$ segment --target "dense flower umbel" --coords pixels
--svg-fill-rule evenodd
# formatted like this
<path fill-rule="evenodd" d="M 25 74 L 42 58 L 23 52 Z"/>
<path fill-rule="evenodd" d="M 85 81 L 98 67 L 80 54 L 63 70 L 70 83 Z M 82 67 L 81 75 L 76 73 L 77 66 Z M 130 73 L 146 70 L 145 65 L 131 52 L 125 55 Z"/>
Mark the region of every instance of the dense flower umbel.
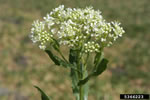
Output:
<path fill-rule="evenodd" d="M 88 7 L 84 9 L 74 8 L 73 9 L 69 8 L 64 8 L 64 6 L 62 5 L 57 8 L 53 9 L 53 11 L 48 14 L 47 15 L 47 16 L 43 18 L 45 20 L 41 21 L 35 21 L 33 24 L 33 28 L 32 26 L 30 37 L 33 42 L 38 44 L 41 49 L 45 50 L 50 44 L 54 42 L 53 38 L 57 40 L 59 44 L 66 45 L 67 45 L 71 48 L 76 49 L 83 48 L 84 52 L 99 52 L 100 50 L 101 49 L 107 46 L 109 46 L 119 37 L 121 37 L 124 32 L 125 32 L 121 26 L 120 28 L 120 23 L 116 22 L 111 22 L 109 23 L 104 20 L 102 16 L 100 11 L 95 11 L 92 7 Z"/>

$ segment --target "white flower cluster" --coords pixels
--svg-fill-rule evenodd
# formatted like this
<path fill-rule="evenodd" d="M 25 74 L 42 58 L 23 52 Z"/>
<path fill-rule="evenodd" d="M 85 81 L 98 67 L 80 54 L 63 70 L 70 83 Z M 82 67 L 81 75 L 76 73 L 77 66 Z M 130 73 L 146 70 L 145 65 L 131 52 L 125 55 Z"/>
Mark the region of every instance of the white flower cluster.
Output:
<path fill-rule="evenodd" d="M 99 52 L 101 48 L 103 48 L 107 46 L 109 46 L 119 37 L 121 37 L 124 32 L 125 32 L 121 26 L 120 28 L 120 23 L 116 22 L 111 22 L 109 23 L 104 20 L 102 16 L 100 11 L 95 11 L 92 7 L 88 7 L 84 9 L 76 8 L 70 9 L 72 8 L 64 8 L 64 6 L 62 5 L 57 8 L 53 9 L 53 11 L 48 14 L 47 15 L 47 16 L 43 18 L 45 20 L 38 22 L 40 21 L 35 21 L 33 24 L 33 28 L 31 29 L 31 33 L 30 38 L 31 36 L 32 41 L 38 43 L 40 48 L 45 50 L 48 45 L 49 47 L 52 42 L 54 37 L 58 42 L 58 43 L 63 45 L 67 45 L 71 48 L 77 49 L 82 48 L 86 52 Z"/>
<path fill-rule="evenodd" d="M 38 43 L 40 48 L 44 50 L 45 48 L 46 50 L 46 45 L 49 45 L 47 44 L 52 42 L 52 39 L 53 35 L 46 31 L 45 22 L 39 22 L 38 20 L 33 23 L 33 28 L 31 30 L 31 34 L 29 35 L 31 39 L 33 42 L 34 43 Z"/>

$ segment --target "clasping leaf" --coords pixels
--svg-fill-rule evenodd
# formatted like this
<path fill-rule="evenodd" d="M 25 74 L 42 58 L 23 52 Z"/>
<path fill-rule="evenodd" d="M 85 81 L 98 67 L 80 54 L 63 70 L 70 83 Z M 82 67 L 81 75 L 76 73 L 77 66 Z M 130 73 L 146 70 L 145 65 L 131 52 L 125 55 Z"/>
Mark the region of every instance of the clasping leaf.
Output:
<path fill-rule="evenodd" d="M 104 72 L 107 67 L 108 61 L 108 60 L 103 58 L 102 60 L 97 66 L 96 70 L 90 74 L 84 79 L 79 81 L 78 84 L 78 86 L 83 85 L 88 82 L 88 81 L 91 77 L 100 75 L 103 71 Z"/>
<path fill-rule="evenodd" d="M 107 59 L 103 58 L 101 62 L 98 64 L 97 68 L 94 72 L 93 75 L 97 76 L 101 74 L 107 67 L 108 61 Z"/>
<path fill-rule="evenodd" d="M 70 65 L 58 57 L 53 54 L 50 50 L 45 50 L 45 51 L 49 56 L 51 59 L 56 65 L 65 67 L 65 68 L 70 66 Z"/>

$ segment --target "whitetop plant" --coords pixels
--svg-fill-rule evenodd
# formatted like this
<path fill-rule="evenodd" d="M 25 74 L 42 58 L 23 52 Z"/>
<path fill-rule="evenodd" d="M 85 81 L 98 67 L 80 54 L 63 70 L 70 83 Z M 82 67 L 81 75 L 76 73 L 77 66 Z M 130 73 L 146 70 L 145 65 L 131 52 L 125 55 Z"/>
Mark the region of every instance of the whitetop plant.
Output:
<path fill-rule="evenodd" d="M 76 96 L 76 100 L 87 100 L 87 93 L 88 95 L 87 88 L 87 81 L 93 76 L 97 76 L 101 74 L 106 68 L 108 62 L 107 60 L 103 58 L 103 48 L 106 47 L 111 46 L 116 39 L 122 36 L 125 32 L 122 27 L 121 27 L 119 22 L 116 21 L 112 22 L 107 22 L 102 16 L 100 11 L 98 9 L 97 11 L 92 8 L 94 7 L 86 7 L 85 9 L 77 8 L 64 8 L 64 5 L 60 5 L 59 7 L 54 9 L 45 17 L 44 16 L 42 21 L 37 20 L 33 22 L 30 37 L 33 42 L 37 44 L 40 48 L 40 49 L 45 50 L 47 54 L 48 54 L 55 64 L 59 66 L 63 66 L 71 69 L 72 86 L 74 95 Z M 87 68 L 87 62 L 90 53 L 95 53 L 94 64 L 93 70 L 89 73 L 86 68 Z M 68 60 L 63 55 L 60 50 L 60 45 L 67 45 L 70 50 L 70 52 Z M 60 54 L 63 59 L 59 58 L 59 57 L 54 55 L 51 51 L 51 48 L 53 48 Z M 41 91 L 38 87 L 35 88 L 37 88 Z M 44 100 L 48 100 L 50 99 L 46 99 Z"/>

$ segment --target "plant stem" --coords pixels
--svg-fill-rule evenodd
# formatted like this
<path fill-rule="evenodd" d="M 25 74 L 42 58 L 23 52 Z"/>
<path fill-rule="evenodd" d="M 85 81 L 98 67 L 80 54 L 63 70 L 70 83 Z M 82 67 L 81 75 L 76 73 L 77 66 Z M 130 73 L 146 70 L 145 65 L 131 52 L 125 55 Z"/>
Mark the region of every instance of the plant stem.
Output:
<path fill-rule="evenodd" d="M 78 86 L 79 88 L 79 97 L 80 99 L 78 100 L 87 100 L 88 98 L 88 83 L 86 83 Z M 83 70 L 81 74 L 83 74 L 79 76 L 81 77 L 78 79 L 82 80 L 87 77 L 88 74 L 87 73 L 85 68 L 84 67 L 86 66 L 79 66 L 84 68 L 81 69 Z"/>
<path fill-rule="evenodd" d="M 69 61 L 73 66 L 72 67 L 74 68 L 71 68 L 71 74 L 72 82 L 72 86 L 73 92 L 76 98 L 76 100 L 88 100 L 88 84 L 86 83 L 82 85 L 78 85 L 79 82 L 88 76 L 88 73 L 86 69 L 86 65 L 84 65 L 83 56 L 80 52 L 74 50 L 70 50 Z M 75 70 L 76 69 L 78 70 Z"/>
<path fill-rule="evenodd" d="M 81 92 L 79 94 L 80 100 L 84 100 L 84 96 L 82 88 L 82 84 L 79 88 L 79 92 Z"/>

